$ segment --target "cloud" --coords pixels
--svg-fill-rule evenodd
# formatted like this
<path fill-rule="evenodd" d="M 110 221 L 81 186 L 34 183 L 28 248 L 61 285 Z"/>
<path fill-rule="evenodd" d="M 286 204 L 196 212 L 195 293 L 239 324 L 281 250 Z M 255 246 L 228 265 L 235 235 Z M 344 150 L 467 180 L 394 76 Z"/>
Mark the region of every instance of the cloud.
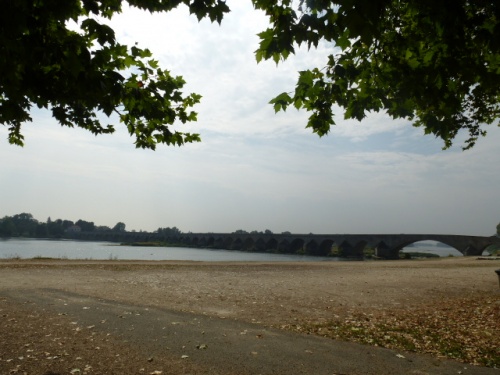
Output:
<path fill-rule="evenodd" d="M 267 134 L 277 132 L 302 130 L 307 122 L 306 112 L 299 114 L 299 125 L 296 113 L 289 115 L 274 116 L 272 106 L 268 104 L 269 100 L 283 91 L 293 90 L 298 70 L 324 63 L 325 51 L 309 51 L 305 48 L 299 48 L 296 56 L 291 57 L 278 67 L 271 60 L 256 64 L 254 52 L 258 47 L 259 39 L 257 35 L 269 25 L 263 13 L 252 8 L 251 3 L 236 2 L 231 5 L 232 12 L 225 18 L 220 26 L 205 20 L 198 22 L 195 17 L 189 15 L 186 8 L 182 7 L 166 14 L 151 14 L 135 9 L 127 9 L 111 22 L 117 33 L 117 37 L 122 43 L 132 44 L 137 42 L 139 46 L 150 48 L 163 67 L 169 69 L 175 75 L 181 75 L 187 80 L 185 92 L 197 92 L 203 96 L 201 104 L 194 109 L 199 113 L 199 121 L 194 127 L 202 133 L 207 130 L 227 134 Z"/>
<path fill-rule="evenodd" d="M 362 122 L 344 120 L 340 110 L 336 110 L 336 124 L 327 136 L 320 138 L 305 127 L 308 113 L 292 109 L 276 114 L 267 101 L 281 92 L 293 90 L 298 70 L 321 65 L 330 47 L 325 45 L 310 53 L 302 49 L 277 68 L 273 62 L 256 63 L 253 53 L 259 43 L 256 33 L 266 28 L 267 20 L 244 2 L 235 2 L 233 12 L 221 25 L 199 22 L 183 8 L 161 16 L 128 10 L 112 22 L 121 41 L 150 48 L 163 66 L 186 79 L 186 92 L 197 92 L 204 96 L 198 108 L 199 122 L 181 127 L 188 131 L 200 132 L 203 142 L 179 147 L 159 146 L 156 152 L 137 149 L 123 125 L 113 135 L 96 137 L 81 129 L 60 128 L 47 112 L 34 111 L 34 123 L 25 125 L 26 146 L 22 148 L 11 146 L 0 147 L 0 158 L 10 161 L 0 166 L 3 216 L 29 211 L 38 219 L 54 218 L 83 219 L 110 226 L 121 220 L 131 229 L 153 230 L 159 227 L 176 226 L 185 231 L 232 231 L 238 229 L 325 233 L 421 233 L 490 234 L 500 219 L 497 192 L 500 180 L 497 172 L 500 156 L 496 150 L 500 135 L 500 129 L 492 127 L 487 138 L 480 140 L 474 149 L 463 153 L 458 146 L 442 152 L 442 142 L 403 121 L 394 121 L 382 113 L 371 114 Z M 6 128 L 0 129 L 0 135 L 6 136 Z"/>

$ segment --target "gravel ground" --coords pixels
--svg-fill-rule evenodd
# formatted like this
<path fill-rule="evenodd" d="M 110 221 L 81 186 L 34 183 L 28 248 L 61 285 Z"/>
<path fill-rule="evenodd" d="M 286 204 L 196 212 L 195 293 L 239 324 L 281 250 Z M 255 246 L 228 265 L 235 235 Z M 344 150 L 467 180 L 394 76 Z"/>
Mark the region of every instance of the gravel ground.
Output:
<path fill-rule="evenodd" d="M 277 263 L 225 263 L 34 260 L 0 260 L 0 374 L 195 374 L 282 373 L 270 365 L 273 353 L 282 350 L 295 358 L 292 348 L 286 349 L 285 341 L 304 345 L 304 354 L 312 344 L 304 336 L 329 337 L 315 344 L 320 346 L 334 338 L 372 344 L 365 352 L 380 359 L 373 366 L 349 367 L 347 362 L 357 362 L 345 354 L 346 365 L 337 360 L 338 366 L 327 373 L 372 374 L 383 373 L 377 365 L 389 364 L 388 355 L 404 364 L 399 373 L 427 374 L 462 373 L 500 373 L 491 367 L 499 366 L 500 289 L 495 270 L 500 268 L 500 261 L 481 261 L 474 258 L 447 258 L 434 260 L 362 262 Z M 262 350 L 247 346 L 249 358 L 232 355 L 231 360 L 204 347 L 203 339 L 185 345 L 192 353 L 184 355 L 182 346 L 159 351 L 144 339 L 160 334 L 154 331 L 139 339 L 127 336 L 126 313 L 134 307 L 162 312 L 155 321 L 166 314 L 185 314 L 169 322 L 206 319 L 207 333 L 211 329 L 246 335 L 254 326 L 266 331 L 250 335 L 265 344 L 263 337 L 279 337 L 281 344 L 268 347 L 269 359 L 264 358 Z M 113 314 L 114 308 L 123 310 L 121 322 L 114 330 L 103 329 L 102 316 Z M 459 342 L 459 348 L 436 348 L 432 341 Z M 289 367 L 284 373 L 308 373 L 308 368 Z M 372 351 L 374 345 L 389 347 L 395 352 Z M 410 353 L 425 353 L 426 364 Z M 208 353 L 213 357 L 201 357 L 193 361 L 195 353 Z M 86 307 L 97 312 L 91 316 L 83 315 Z M 462 361 L 443 362 L 444 356 Z M 361 346 L 351 346 L 348 351 L 355 353 Z M 428 328 L 425 335 L 415 327 Z M 187 335 L 194 334 L 176 327 Z M 229 345 L 238 347 L 240 340 Z"/>

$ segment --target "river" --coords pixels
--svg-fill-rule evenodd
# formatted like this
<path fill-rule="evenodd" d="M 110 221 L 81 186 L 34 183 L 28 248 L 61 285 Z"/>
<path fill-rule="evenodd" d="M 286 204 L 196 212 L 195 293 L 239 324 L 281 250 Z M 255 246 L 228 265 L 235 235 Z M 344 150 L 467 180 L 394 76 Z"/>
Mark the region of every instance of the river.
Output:
<path fill-rule="evenodd" d="M 78 241 L 64 240 L 19 239 L 0 240 L 0 258 L 21 258 L 25 259 L 41 257 L 69 259 L 81 259 L 104 260 L 109 259 L 116 260 L 179 260 L 202 261 L 327 261 L 338 260 L 338 258 L 305 256 L 284 254 L 258 253 L 238 251 L 176 247 L 157 247 L 121 246 L 116 243 Z"/>
<path fill-rule="evenodd" d="M 338 261 L 342 259 L 331 257 L 319 257 L 285 254 L 261 253 L 225 250 L 172 247 L 155 247 L 121 246 L 116 243 L 62 240 L 20 239 L 0 239 L 0 258 L 21 258 L 25 259 L 38 258 L 84 259 L 95 260 L 178 260 L 201 261 Z M 444 248 L 429 246 L 427 248 L 419 247 L 406 248 L 402 251 L 430 252 L 443 256 L 462 256 L 459 252 L 451 248 Z"/>

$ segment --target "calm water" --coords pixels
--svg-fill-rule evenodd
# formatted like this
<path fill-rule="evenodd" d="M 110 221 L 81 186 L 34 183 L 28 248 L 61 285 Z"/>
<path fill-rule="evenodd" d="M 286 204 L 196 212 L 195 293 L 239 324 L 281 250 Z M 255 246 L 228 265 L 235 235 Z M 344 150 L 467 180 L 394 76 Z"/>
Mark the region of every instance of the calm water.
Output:
<path fill-rule="evenodd" d="M 237 251 L 198 249 L 194 248 L 119 246 L 115 243 L 57 240 L 21 239 L 0 240 L 0 258 L 10 258 L 15 257 L 26 258 L 43 257 L 77 259 L 87 259 L 102 260 L 109 259 L 132 260 L 180 260 L 203 261 L 327 261 L 339 260 L 337 258 L 261 253 L 252 253 Z"/>
<path fill-rule="evenodd" d="M 216 250 L 172 247 L 139 247 L 119 246 L 115 243 L 56 240 L 23 239 L 0 240 L 0 258 L 11 258 L 15 257 L 28 258 L 42 257 L 76 259 L 90 259 L 101 260 L 110 259 L 133 260 L 180 260 L 203 261 L 339 261 L 339 258 L 261 253 L 251 253 L 239 251 Z M 452 248 L 439 247 L 429 244 L 425 247 L 409 247 L 402 251 L 430 252 L 444 257 L 449 255 L 462 256 L 458 251 Z"/>

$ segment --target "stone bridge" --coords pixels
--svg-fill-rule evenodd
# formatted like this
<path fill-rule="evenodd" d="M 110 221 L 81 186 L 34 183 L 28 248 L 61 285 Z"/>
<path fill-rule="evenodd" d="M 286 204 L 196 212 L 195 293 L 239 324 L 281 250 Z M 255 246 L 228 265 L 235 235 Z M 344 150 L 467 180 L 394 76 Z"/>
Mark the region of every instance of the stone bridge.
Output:
<path fill-rule="evenodd" d="M 429 234 L 305 234 L 264 234 L 250 233 L 246 234 L 230 233 L 185 233 L 175 236 L 166 236 L 159 234 L 142 232 L 138 233 L 127 232 L 122 234 L 129 241 L 163 241 L 173 244 L 181 244 L 193 247 L 248 251 L 269 252 L 326 256 L 331 253 L 332 247 L 336 246 L 342 255 L 348 257 L 363 257 L 363 248 L 368 247 L 375 249 L 376 256 L 388 259 L 398 259 L 400 250 L 413 243 L 428 240 L 437 241 L 453 247 L 464 255 L 480 256 L 489 245 L 500 244 L 500 238 L 494 236 L 490 237 L 455 235 Z"/>

